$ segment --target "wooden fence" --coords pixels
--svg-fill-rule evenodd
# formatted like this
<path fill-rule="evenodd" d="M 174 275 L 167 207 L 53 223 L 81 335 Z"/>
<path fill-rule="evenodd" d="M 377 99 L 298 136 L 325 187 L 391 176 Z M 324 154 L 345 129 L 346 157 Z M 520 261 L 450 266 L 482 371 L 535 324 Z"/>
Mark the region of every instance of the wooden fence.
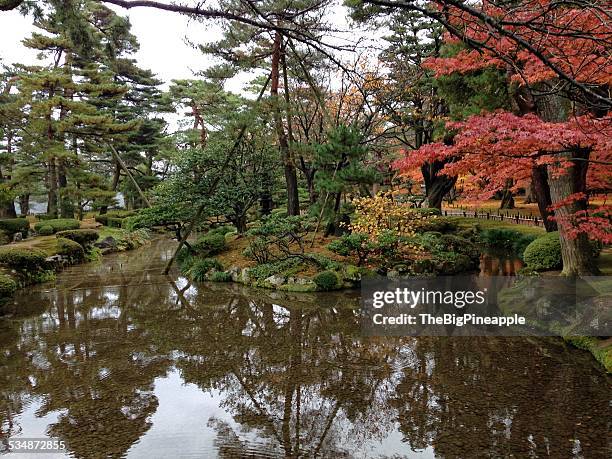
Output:
<path fill-rule="evenodd" d="M 500 221 L 505 221 L 517 224 L 532 226 L 543 226 L 542 217 L 527 215 L 522 215 L 518 213 L 511 215 L 510 213 L 496 212 L 498 213 L 472 211 L 470 210 L 447 210 L 442 210 L 443 216 L 455 216 Z"/>

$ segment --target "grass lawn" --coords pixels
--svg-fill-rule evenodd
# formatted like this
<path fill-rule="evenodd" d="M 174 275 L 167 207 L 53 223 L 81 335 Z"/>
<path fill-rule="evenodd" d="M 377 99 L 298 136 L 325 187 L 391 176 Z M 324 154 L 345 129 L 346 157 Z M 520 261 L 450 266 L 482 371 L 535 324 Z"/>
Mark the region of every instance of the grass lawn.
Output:
<path fill-rule="evenodd" d="M 506 221 L 489 220 L 476 218 L 464 217 L 446 217 L 458 223 L 459 227 L 462 229 L 470 228 L 477 224 L 482 229 L 510 229 L 525 234 L 545 235 L 545 231 L 543 227 L 531 226 L 513 223 Z"/>

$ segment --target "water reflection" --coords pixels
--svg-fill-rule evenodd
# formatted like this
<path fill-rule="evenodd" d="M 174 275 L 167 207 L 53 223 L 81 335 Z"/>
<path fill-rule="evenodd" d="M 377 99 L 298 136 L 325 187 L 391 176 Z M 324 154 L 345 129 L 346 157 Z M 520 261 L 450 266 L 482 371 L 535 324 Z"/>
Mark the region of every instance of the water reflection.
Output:
<path fill-rule="evenodd" d="M 360 336 L 357 294 L 295 295 L 241 288 L 224 284 L 191 286 L 185 279 L 159 276 L 161 261 L 171 249 L 163 242 L 147 252 L 143 250 L 106 259 L 103 264 L 72 268 L 60 276 L 56 284 L 21 294 L 8 308 L 16 315 L 0 322 L 0 438 L 37 436 L 43 433 L 65 440 L 73 457 L 368 457 L 537 457 L 610 457 L 610 382 L 583 353 L 567 348 L 554 339 L 506 338 L 443 338 L 365 339 Z M 29 306 L 28 315 L 17 313 Z"/>
<path fill-rule="evenodd" d="M 479 268 L 480 272 L 480 276 L 514 276 L 524 265 L 523 261 L 517 257 L 509 254 L 495 254 L 483 253 L 480 258 L 480 263 Z"/>

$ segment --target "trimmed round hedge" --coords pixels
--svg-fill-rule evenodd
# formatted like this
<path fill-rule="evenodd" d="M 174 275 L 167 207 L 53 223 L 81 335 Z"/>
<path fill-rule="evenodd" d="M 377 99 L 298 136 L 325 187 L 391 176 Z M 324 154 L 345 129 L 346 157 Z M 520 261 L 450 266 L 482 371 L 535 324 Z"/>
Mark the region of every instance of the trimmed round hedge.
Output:
<path fill-rule="evenodd" d="M 561 246 L 558 232 L 551 232 L 536 239 L 527 246 L 523 254 L 523 259 L 528 267 L 538 271 L 558 269 L 562 267 L 562 263 Z"/>
<path fill-rule="evenodd" d="M 24 218 L 12 218 L 8 219 L 0 219 L 0 229 L 9 235 L 9 237 L 19 232 L 21 232 L 24 237 L 26 236 L 29 229 L 29 222 Z"/>
<path fill-rule="evenodd" d="M 99 234 L 97 231 L 90 229 L 80 229 L 76 230 L 72 230 L 60 231 L 56 233 L 56 238 L 64 238 L 69 239 L 78 243 L 84 247 L 93 243 L 98 240 Z"/>
<path fill-rule="evenodd" d="M 79 262 L 84 260 L 85 256 L 85 252 L 83 247 L 79 243 L 69 239 L 60 237 L 57 242 L 58 254 L 69 257 L 72 262 Z"/>
<path fill-rule="evenodd" d="M 53 227 L 49 225 L 42 225 L 38 230 L 38 234 L 42 236 L 48 236 L 53 234 L 54 232 Z"/>
<path fill-rule="evenodd" d="M 9 276 L 4 274 L 0 274 L 0 299 L 12 296 L 18 287 L 16 281 Z"/>
<path fill-rule="evenodd" d="M 0 263 L 5 265 L 21 273 L 37 272 L 43 270 L 45 266 L 46 253 L 38 249 L 11 247 L 0 249 Z"/>
<path fill-rule="evenodd" d="M 105 226 L 112 226 L 121 228 L 121 221 L 129 217 L 132 217 L 138 214 L 138 212 L 133 210 L 115 210 L 107 212 L 106 214 L 95 215 L 95 221 Z M 112 218 L 113 222 L 109 222 Z"/>
<path fill-rule="evenodd" d="M 337 275 L 335 272 L 328 270 L 321 272 L 314 277 L 313 280 L 316 285 L 321 290 L 327 291 L 336 289 L 339 285 L 339 280 Z"/>
<path fill-rule="evenodd" d="M 75 219 L 52 219 L 36 223 L 34 227 L 36 231 L 40 233 L 40 229 L 44 226 L 49 226 L 53 229 L 53 233 L 56 233 L 60 231 L 79 229 L 80 227 L 80 222 Z"/>

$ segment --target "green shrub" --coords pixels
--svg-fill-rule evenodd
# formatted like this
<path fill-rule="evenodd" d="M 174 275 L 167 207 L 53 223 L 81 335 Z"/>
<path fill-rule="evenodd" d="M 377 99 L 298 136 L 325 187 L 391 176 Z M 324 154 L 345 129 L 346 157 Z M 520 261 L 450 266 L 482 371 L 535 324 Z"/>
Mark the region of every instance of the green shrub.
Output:
<path fill-rule="evenodd" d="M 339 285 L 339 280 L 337 274 L 332 271 L 328 270 L 317 274 L 313 279 L 318 288 L 321 290 L 327 291 L 336 289 Z"/>
<path fill-rule="evenodd" d="M 112 210 L 104 214 L 97 215 L 93 218 L 95 218 L 96 222 L 100 223 L 105 226 L 109 226 L 108 221 L 109 218 L 113 218 L 122 220 L 131 217 L 135 216 L 139 213 L 134 210 Z"/>
<path fill-rule="evenodd" d="M 131 250 L 142 246 L 150 240 L 150 236 L 147 230 L 143 229 L 138 229 L 138 230 L 127 232 L 116 238 L 117 242 L 117 247 L 119 251 Z"/>
<path fill-rule="evenodd" d="M 44 236 L 48 236 L 53 234 L 54 232 L 53 227 L 49 225 L 44 225 L 40 227 L 39 226 L 38 233 L 39 235 Z"/>
<path fill-rule="evenodd" d="M 75 219 L 53 219 L 40 222 L 35 224 L 35 230 L 40 233 L 40 228 L 44 226 L 51 226 L 54 233 L 61 231 L 79 229 L 80 227 L 80 222 Z"/>
<path fill-rule="evenodd" d="M 550 232 L 536 239 L 525 248 L 523 255 L 523 259 L 527 266 L 533 270 L 540 271 L 560 269 L 562 266 L 561 246 L 558 232 Z M 599 253 L 601 245 L 596 241 L 590 241 L 591 253 L 592 257 L 597 257 Z"/>
<path fill-rule="evenodd" d="M 258 256 L 263 259 L 272 260 L 276 259 L 279 260 L 303 255 L 305 251 L 305 237 L 313 226 L 313 221 L 307 217 L 299 216 L 282 217 L 276 214 L 272 214 L 261 218 L 260 226 L 249 230 L 248 234 L 258 239 L 258 245 L 259 255 L 251 249 L 250 256 Z M 269 252 L 267 255 L 262 255 L 265 250 Z"/>
<path fill-rule="evenodd" d="M 87 249 L 85 253 L 85 261 L 90 262 L 96 262 L 101 260 L 102 258 L 102 252 L 100 248 L 93 246 Z"/>
<path fill-rule="evenodd" d="M 72 240 L 78 243 L 84 247 L 93 244 L 98 239 L 99 235 L 97 231 L 90 229 L 80 229 L 78 230 L 72 230 L 60 231 L 56 233 L 56 237 L 60 238 L 64 238 Z"/>
<path fill-rule="evenodd" d="M 551 232 L 536 239 L 527 246 L 523 254 L 523 259 L 528 267 L 537 271 L 559 269 L 562 265 L 561 246 L 558 232 Z"/>
<path fill-rule="evenodd" d="M 123 219 L 122 218 L 114 217 L 108 217 L 107 220 L 107 225 L 108 227 L 117 228 L 122 228 Z"/>
<path fill-rule="evenodd" d="M 302 261 L 298 258 L 289 258 L 287 259 L 261 264 L 249 269 L 248 272 L 249 277 L 259 280 L 263 280 L 273 275 L 282 273 L 299 265 Z"/>
<path fill-rule="evenodd" d="M 254 261 L 258 264 L 264 264 L 270 262 L 272 254 L 269 248 L 269 243 L 265 239 L 257 237 L 252 240 L 242 253 L 245 257 Z"/>
<path fill-rule="evenodd" d="M 0 230 L 0 245 L 2 245 L 9 244 L 11 241 L 9 234 L 2 230 Z"/>
<path fill-rule="evenodd" d="M 535 240 L 537 236 L 529 234 L 524 234 L 518 231 L 509 229 L 498 229 L 495 228 L 482 231 L 479 235 L 478 239 L 480 243 L 489 248 L 499 250 L 511 252 L 521 256 L 528 245 Z"/>
<path fill-rule="evenodd" d="M 370 236 L 364 233 L 351 233 L 342 236 L 328 245 L 328 249 L 333 252 L 343 256 L 355 256 L 357 259 L 357 265 L 359 266 L 371 255 L 375 248 L 373 243 L 370 240 Z"/>
<path fill-rule="evenodd" d="M 192 245 L 193 249 L 200 255 L 205 256 L 215 255 L 223 251 L 226 247 L 226 245 L 224 233 L 220 232 L 210 232 L 205 235 L 197 239 L 196 243 Z"/>
<path fill-rule="evenodd" d="M 212 270 L 221 271 L 223 270 L 223 266 L 217 259 L 213 258 L 196 258 L 189 270 L 188 274 L 191 279 L 195 281 L 202 281 L 206 280 L 206 276 L 208 272 Z"/>
<path fill-rule="evenodd" d="M 17 289 L 18 286 L 16 281 L 9 276 L 4 274 L 0 274 L 0 299 L 6 298 L 12 296 Z"/>
<path fill-rule="evenodd" d="M 315 253 L 309 255 L 309 258 L 317 264 L 321 268 L 325 270 L 340 270 L 343 266 L 343 264 L 320 254 Z"/>
<path fill-rule="evenodd" d="M 85 258 L 85 251 L 82 245 L 70 239 L 60 237 L 57 241 L 58 250 L 58 254 L 66 256 L 73 262 L 82 262 Z"/>
<path fill-rule="evenodd" d="M 179 261 L 178 259 L 177 262 L 180 271 L 183 275 L 187 276 L 189 275 L 189 271 L 197 259 L 197 258 L 193 256 L 188 252 L 187 251 L 188 254 Z"/>
<path fill-rule="evenodd" d="M 466 255 L 453 252 L 442 252 L 433 257 L 432 261 L 438 274 L 445 275 L 452 275 L 466 272 L 474 269 L 476 265 L 472 259 Z"/>
<path fill-rule="evenodd" d="M 99 214 L 101 215 L 97 215 L 94 217 L 95 221 L 105 226 L 107 226 L 108 220 L 108 214 Z"/>
<path fill-rule="evenodd" d="M 468 256 L 470 259 L 479 260 L 481 252 L 477 245 L 466 239 L 456 235 L 450 234 L 443 234 L 440 238 L 440 243 L 442 246 L 444 252 L 453 252 Z"/>
<path fill-rule="evenodd" d="M 210 277 L 210 280 L 214 282 L 229 282 L 233 279 L 231 279 L 231 274 L 225 271 L 214 271 Z"/>
<path fill-rule="evenodd" d="M 192 256 L 191 252 L 188 247 L 184 246 L 178 251 L 178 252 L 176 256 L 176 262 L 179 264 L 183 263 L 184 261 Z"/>
<path fill-rule="evenodd" d="M 38 249 L 10 247 L 0 249 L 0 263 L 4 264 L 14 270 L 22 274 L 29 273 L 33 273 L 45 269 L 45 265 L 46 253 Z"/>
<path fill-rule="evenodd" d="M 40 214 L 36 214 L 35 216 L 37 220 L 42 221 L 55 219 L 57 218 L 53 215 L 47 214 L 48 213 L 44 213 Z"/>
<path fill-rule="evenodd" d="M 211 229 L 208 233 L 209 234 L 218 234 L 225 235 L 228 233 L 237 231 L 235 227 L 230 225 L 225 225 L 215 228 Z"/>
<path fill-rule="evenodd" d="M 422 232 L 431 232 L 431 231 L 443 233 L 447 233 L 456 232 L 458 229 L 458 224 L 454 221 L 444 217 L 432 216 L 432 217 L 421 220 L 416 224 L 417 231 Z"/>
<path fill-rule="evenodd" d="M 428 216 L 426 217 L 435 216 L 440 216 L 441 214 L 441 210 L 436 208 L 415 208 L 414 211 L 415 212 L 423 216 Z"/>
<path fill-rule="evenodd" d="M 536 239 L 537 239 L 537 235 L 531 234 L 523 234 L 520 238 L 515 241 L 512 246 L 512 252 L 522 259 L 524 251 L 525 251 L 526 247 Z"/>
<path fill-rule="evenodd" d="M 11 237 L 15 234 L 20 232 L 25 238 L 29 229 L 29 222 L 24 218 L 11 218 L 9 219 L 0 219 L 0 230 L 2 230 L 6 233 Z"/>
<path fill-rule="evenodd" d="M 396 233 L 390 230 L 386 230 L 379 234 L 375 242 L 375 247 L 378 255 L 383 262 L 388 262 L 398 257 L 399 253 L 400 243 L 402 242 L 402 238 Z"/>

